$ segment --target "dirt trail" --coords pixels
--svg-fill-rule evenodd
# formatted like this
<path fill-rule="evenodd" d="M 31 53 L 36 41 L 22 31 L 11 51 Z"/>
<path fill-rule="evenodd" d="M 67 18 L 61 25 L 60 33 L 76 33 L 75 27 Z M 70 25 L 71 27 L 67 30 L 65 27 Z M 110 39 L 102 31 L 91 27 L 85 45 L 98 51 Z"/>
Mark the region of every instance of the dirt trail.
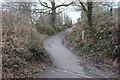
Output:
<path fill-rule="evenodd" d="M 44 46 L 46 50 L 51 56 L 53 60 L 53 65 L 54 66 L 50 67 L 37 75 L 35 76 L 38 78 L 90 78 L 97 77 L 101 78 L 101 77 L 105 78 L 105 76 L 104 76 L 105 74 L 102 74 L 102 72 L 98 70 L 94 70 L 98 72 L 96 72 L 92 74 L 91 73 L 87 73 L 84 68 L 83 65 L 78 64 L 83 60 L 81 60 L 74 54 L 62 44 L 62 42 L 67 34 L 73 29 L 71 28 L 64 30 L 50 37 L 44 42 Z M 108 77 L 107 75 L 106 77 Z"/>

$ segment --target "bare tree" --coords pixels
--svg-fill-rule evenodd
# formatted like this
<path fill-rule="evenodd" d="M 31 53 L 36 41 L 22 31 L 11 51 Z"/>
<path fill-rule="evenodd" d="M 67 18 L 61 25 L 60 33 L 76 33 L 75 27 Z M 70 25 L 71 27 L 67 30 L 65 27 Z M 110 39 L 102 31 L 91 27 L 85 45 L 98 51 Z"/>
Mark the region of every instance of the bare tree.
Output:
<path fill-rule="evenodd" d="M 50 24 L 55 28 L 53 29 L 57 30 L 55 26 L 56 14 L 57 14 L 56 10 L 61 7 L 64 6 L 65 6 L 65 7 L 70 5 L 74 3 L 75 2 L 71 2 L 67 4 L 64 3 L 57 5 L 55 0 L 47 0 L 49 1 L 51 6 L 49 6 L 49 3 L 41 1 L 42 0 L 39 0 L 40 4 L 44 7 L 48 9 L 49 9 L 50 19 Z"/>
<path fill-rule="evenodd" d="M 79 1 L 80 5 L 81 3 L 82 8 L 84 11 L 87 17 L 88 21 L 88 26 L 89 24 L 91 39 L 93 36 L 93 35 L 95 32 L 93 25 L 93 19 L 92 15 L 93 7 L 93 2 L 89 2 L 88 0 L 87 4 L 84 3 Z"/>

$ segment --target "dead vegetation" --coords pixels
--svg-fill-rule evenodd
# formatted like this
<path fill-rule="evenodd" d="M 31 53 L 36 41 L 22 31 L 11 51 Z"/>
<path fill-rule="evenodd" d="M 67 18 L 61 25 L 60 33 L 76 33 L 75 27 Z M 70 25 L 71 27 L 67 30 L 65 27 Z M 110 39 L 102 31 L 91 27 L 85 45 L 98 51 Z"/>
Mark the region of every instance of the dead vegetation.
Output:
<path fill-rule="evenodd" d="M 117 43 L 119 42 L 118 39 L 117 33 L 118 31 L 118 17 L 116 16 L 110 17 L 109 14 L 103 14 L 105 15 L 100 15 L 94 16 L 94 27 L 96 31 L 94 34 L 94 37 L 91 39 L 90 37 L 88 24 L 87 26 L 86 22 L 87 24 L 87 19 L 84 18 L 79 21 L 79 22 L 73 30 L 67 37 L 67 41 L 68 43 L 73 45 L 78 49 L 83 51 L 87 51 L 87 56 L 92 58 L 93 59 L 98 62 L 101 62 L 106 64 L 110 64 L 112 66 L 116 67 L 117 70 L 118 64 L 118 56 L 117 49 L 118 51 Z M 82 39 L 82 30 L 86 31 L 85 32 L 85 37 L 83 41 Z"/>
<path fill-rule="evenodd" d="M 28 15 L 20 14 L 14 15 L 14 11 L 10 12 L 7 12 L 3 11 L 3 19 L 2 17 L 3 22 L 2 29 L 3 29 L 2 36 L 2 56 L 2 63 L 3 75 L 2 73 L 3 78 L 17 78 L 32 77 L 33 73 L 35 73 L 41 71 L 43 67 L 44 67 L 48 64 L 49 66 L 50 62 L 50 58 L 49 58 L 47 53 L 46 53 L 42 43 L 43 41 L 47 36 L 46 34 L 40 34 L 37 30 L 35 26 L 34 28 L 30 22 L 29 23 L 30 17 Z"/>
<path fill-rule="evenodd" d="M 2 55 L 3 55 L 2 59 L 2 63 L 3 75 L 2 73 L 3 78 L 19 78 L 32 77 L 33 74 L 42 70 L 51 63 L 51 60 L 48 54 L 45 50 L 43 46 L 43 42 L 48 36 L 53 34 L 68 27 L 64 25 L 60 22 L 60 14 L 57 14 L 56 17 L 56 21 L 55 26 L 57 30 L 56 32 L 53 27 L 53 26 L 50 25 L 50 21 L 49 20 L 50 16 L 45 14 L 39 13 L 34 13 L 32 8 L 31 8 L 34 3 L 28 2 L 7 2 L 3 4 L 2 15 L 2 40 L 1 38 L 2 44 L 1 42 L 2 48 Z M 36 18 L 33 17 L 38 17 Z M 34 16 L 35 15 L 37 16 Z"/>

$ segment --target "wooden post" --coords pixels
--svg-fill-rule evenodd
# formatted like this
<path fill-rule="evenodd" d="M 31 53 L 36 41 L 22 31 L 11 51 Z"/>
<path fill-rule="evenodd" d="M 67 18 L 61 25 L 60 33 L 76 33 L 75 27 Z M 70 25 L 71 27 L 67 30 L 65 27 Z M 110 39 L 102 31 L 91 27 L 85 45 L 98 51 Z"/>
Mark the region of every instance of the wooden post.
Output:
<path fill-rule="evenodd" d="M 84 30 L 82 30 L 82 42 L 84 39 Z"/>

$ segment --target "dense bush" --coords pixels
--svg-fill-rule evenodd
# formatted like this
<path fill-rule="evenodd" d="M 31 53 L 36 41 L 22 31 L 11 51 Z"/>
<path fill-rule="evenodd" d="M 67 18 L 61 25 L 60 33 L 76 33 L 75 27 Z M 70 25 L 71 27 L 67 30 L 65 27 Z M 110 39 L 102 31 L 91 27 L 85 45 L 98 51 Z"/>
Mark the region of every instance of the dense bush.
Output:
<path fill-rule="evenodd" d="M 43 42 L 48 36 L 64 29 L 68 27 L 66 26 L 58 26 L 61 24 L 57 23 L 57 26 L 56 24 L 57 31 L 55 31 L 53 27 L 49 24 L 49 16 L 47 16 L 43 14 L 40 15 L 42 16 L 38 16 L 38 19 L 33 20 L 32 15 L 32 10 L 29 10 L 31 6 L 31 3 L 16 3 L 12 2 L 14 3 L 5 3 L 5 5 L 3 7 L 2 22 L 3 20 L 2 27 L 2 52 L 3 58 L 2 56 L 3 62 L 2 60 L 3 66 L 3 77 L 15 77 L 16 74 L 14 73 L 18 70 L 22 70 L 21 68 L 25 69 L 23 68 L 28 67 L 26 68 L 32 67 L 28 64 L 32 64 L 36 63 L 41 66 L 43 64 L 50 63 L 50 59 L 43 46 Z M 27 71 L 27 73 L 26 72 L 21 73 L 20 72 L 21 78 L 23 73 L 26 73 L 25 75 L 27 75 L 29 72 L 29 76 L 31 74 L 30 71 Z M 36 70 L 32 70 L 32 72 L 38 71 Z M 59 22 L 60 21 L 55 20 L 58 22 Z M 19 73 L 18 71 L 17 73 Z M 19 78 L 19 75 L 18 76 Z"/>
<path fill-rule="evenodd" d="M 3 66 L 2 64 L 3 72 L 3 77 L 15 77 L 16 74 L 13 72 L 20 70 L 22 68 L 29 67 L 27 68 L 32 67 L 28 65 L 31 63 L 32 65 L 33 61 L 39 64 L 40 62 L 40 64 L 44 63 L 48 63 L 49 61 L 48 54 L 46 53 L 42 43 L 43 41 L 47 36 L 46 34 L 39 33 L 36 28 L 36 27 L 32 25 L 33 24 L 29 22 L 30 18 L 29 16 L 22 14 L 23 15 L 19 14 L 15 15 L 11 12 L 12 13 L 7 12 L 3 12 L 3 21 L 2 30 L 3 28 L 2 35 L 2 56 L 3 54 L 2 60 Z M 31 74 L 28 70 L 28 73 L 24 72 L 19 74 L 21 74 L 26 73 L 26 75 L 24 75 L 24 77 L 29 75 Z M 11 19 L 13 20 L 9 20 L 9 18 Z M 17 76 L 20 77 L 19 75 Z"/>
<path fill-rule="evenodd" d="M 114 60 L 118 58 L 117 55 L 117 48 L 116 43 L 117 45 L 116 38 L 115 33 L 116 33 L 118 26 L 117 20 L 118 18 L 114 16 L 112 17 L 108 16 L 110 17 L 104 15 L 100 16 L 101 15 L 97 16 L 99 15 L 95 16 L 94 17 L 94 27 L 96 31 L 96 33 L 95 33 L 93 38 L 91 39 L 90 40 L 89 28 L 87 24 L 85 23 L 87 23 L 87 19 L 83 18 L 85 19 L 80 20 L 80 21 L 70 34 L 68 35 L 67 40 L 70 44 L 71 43 L 77 48 L 81 50 L 86 50 L 90 52 L 92 54 L 88 54 L 91 56 L 95 56 L 97 60 L 98 59 L 102 59 L 109 58 L 115 59 Z M 82 40 L 82 30 L 86 31 L 85 32 L 85 38 L 86 39 Z"/>

